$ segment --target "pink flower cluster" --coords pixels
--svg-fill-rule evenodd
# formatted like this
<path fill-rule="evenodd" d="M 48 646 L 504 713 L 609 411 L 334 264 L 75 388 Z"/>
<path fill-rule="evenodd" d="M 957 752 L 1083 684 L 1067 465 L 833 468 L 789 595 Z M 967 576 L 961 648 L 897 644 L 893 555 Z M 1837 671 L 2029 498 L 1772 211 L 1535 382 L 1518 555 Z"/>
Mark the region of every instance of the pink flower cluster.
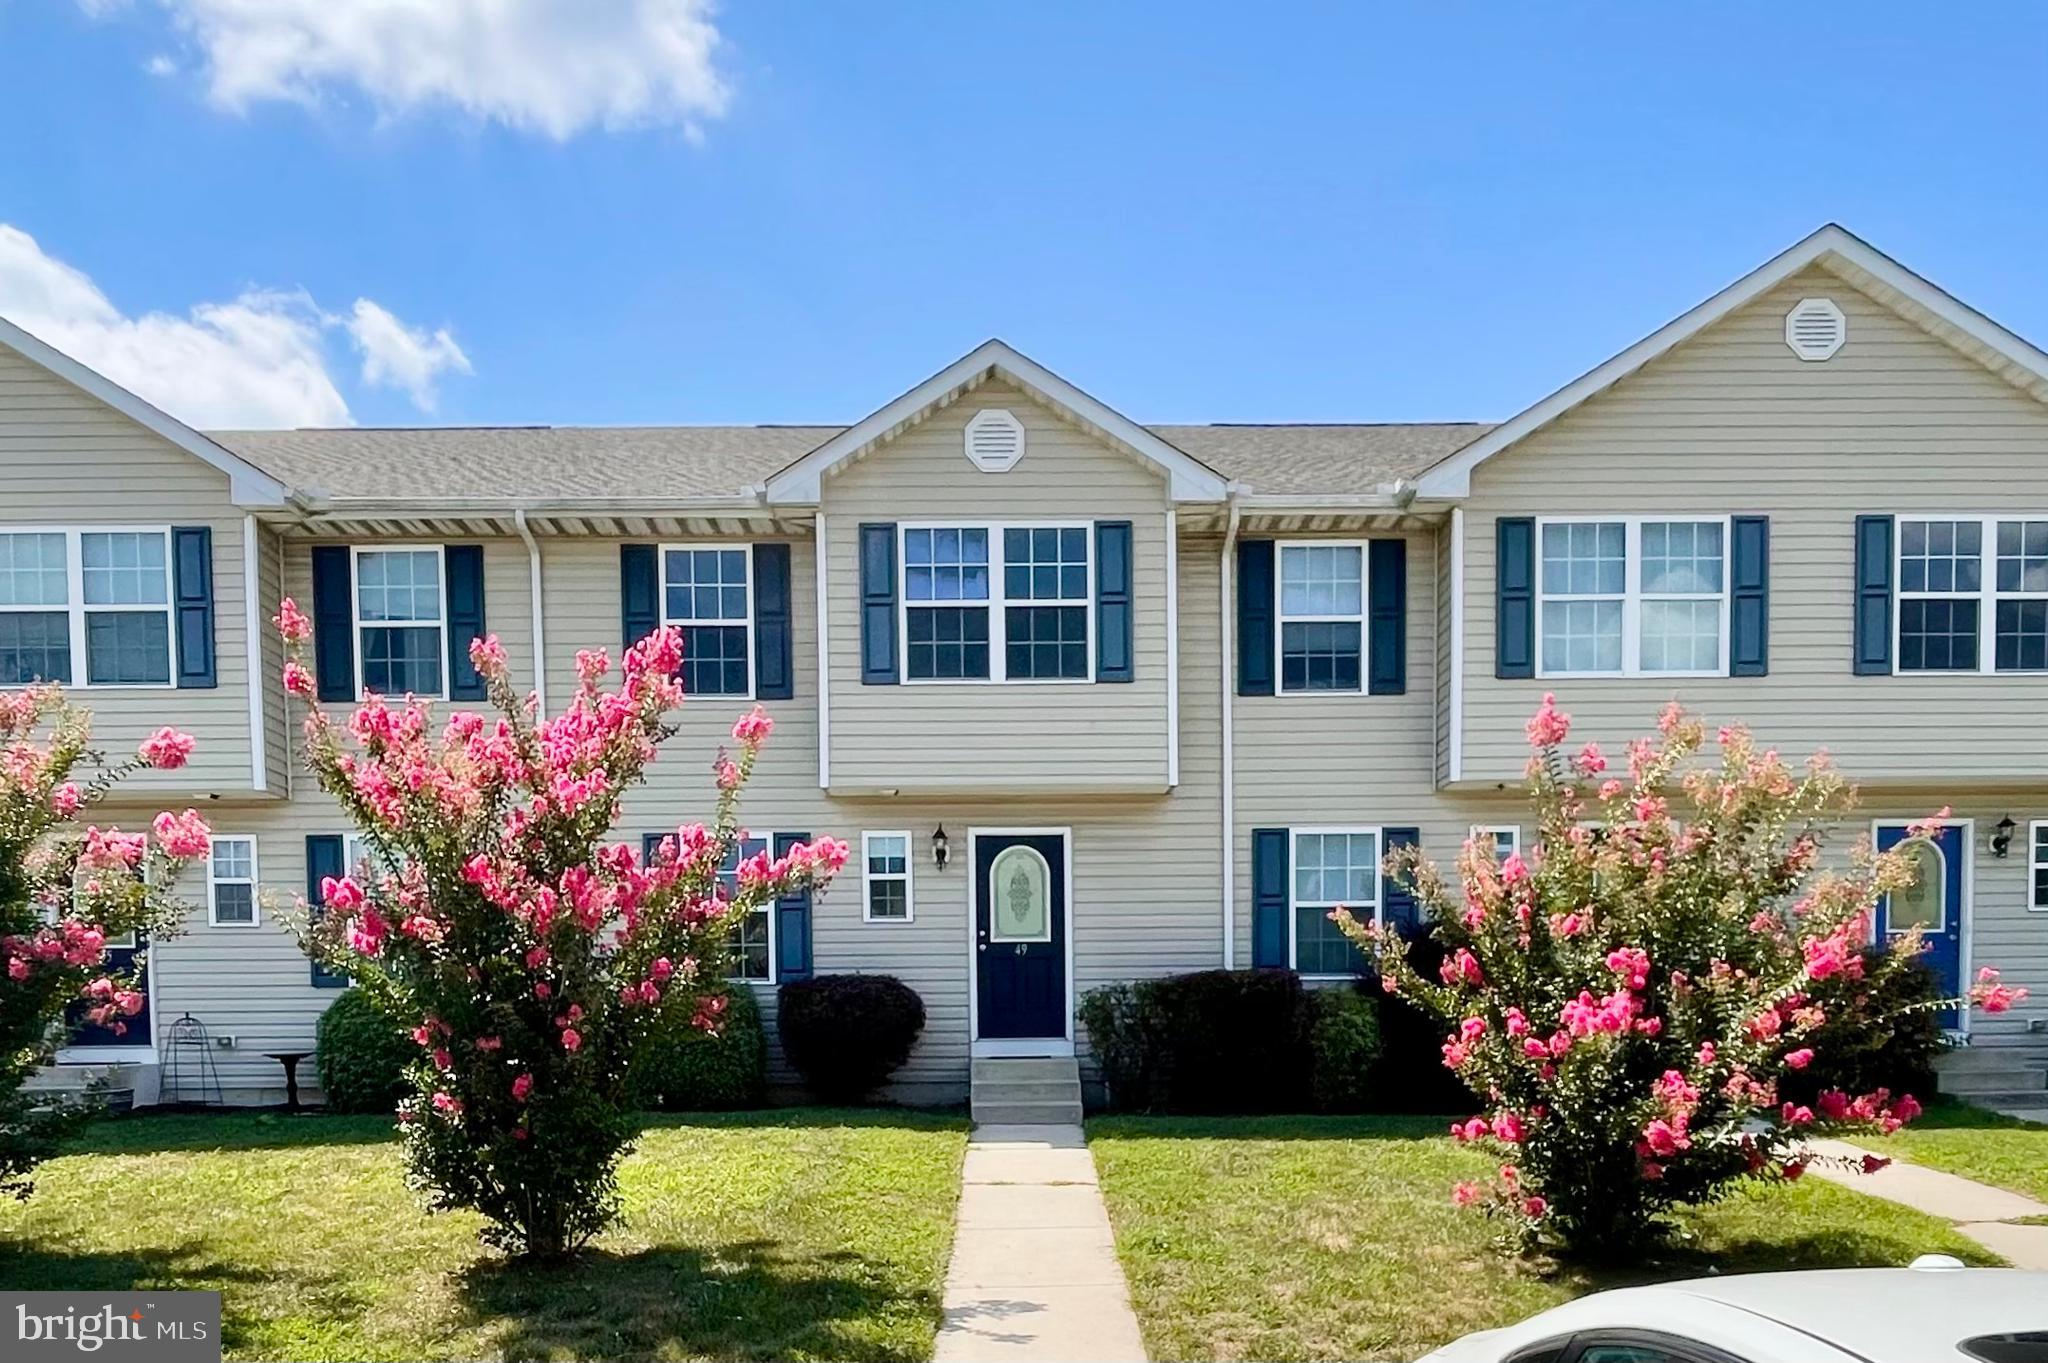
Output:
<path fill-rule="evenodd" d="M 139 745 L 137 756 L 143 765 L 160 770 L 176 770 L 185 766 L 196 745 L 192 736 L 168 727 L 163 727 L 154 732 Z"/>
<path fill-rule="evenodd" d="M 1976 981 L 1968 993 L 1969 1002 L 1991 1014 L 2006 1012 L 2028 997 L 2028 989 L 2008 986 L 2000 982 L 2000 970 L 1986 966 L 1978 971 Z"/>

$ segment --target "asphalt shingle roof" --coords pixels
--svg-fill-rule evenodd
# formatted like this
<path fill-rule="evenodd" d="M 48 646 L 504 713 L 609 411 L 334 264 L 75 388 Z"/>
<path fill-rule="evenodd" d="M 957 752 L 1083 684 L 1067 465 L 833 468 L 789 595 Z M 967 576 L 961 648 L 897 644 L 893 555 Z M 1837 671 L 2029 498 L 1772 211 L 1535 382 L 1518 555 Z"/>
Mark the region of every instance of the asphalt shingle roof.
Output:
<path fill-rule="evenodd" d="M 730 495 L 769 476 L 845 429 L 821 426 L 678 426 L 674 427 L 563 427 L 363 428 L 209 432 L 210 438 L 300 491 L 335 496 L 432 498 L 640 496 L 655 490 L 680 497 Z M 1380 483 L 1413 474 L 1491 429 L 1485 422 L 1345 425 L 1164 425 L 1149 428 L 1161 438 L 1225 475 L 1263 493 L 1336 494 L 1369 491 Z"/>

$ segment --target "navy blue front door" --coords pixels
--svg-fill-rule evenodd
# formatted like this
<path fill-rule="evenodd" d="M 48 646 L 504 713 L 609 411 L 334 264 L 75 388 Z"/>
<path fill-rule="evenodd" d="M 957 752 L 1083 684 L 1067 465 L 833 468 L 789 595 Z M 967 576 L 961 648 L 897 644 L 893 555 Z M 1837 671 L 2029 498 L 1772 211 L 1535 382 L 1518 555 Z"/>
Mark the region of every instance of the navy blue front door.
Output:
<path fill-rule="evenodd" d="M 1057 834 L 986 834 L 974 838 L 974 886 L 978 1039 L 1058 1039 L 1067 1035 L 1065 837 Z"/>
<path fill-rule="evenodd" d="M 1912 854 L 1920 876 L 1912 888 L 1880 899 L 1877 930 L 1888 938 L 1920 928 L 1924 954 L 1920 958 L 1935 974 L 1944 998 L 1962 993 L 1961 922 L 1964 904 L 1965 860 L 1970 847 L 1963 826 L 1945 825 L 1931 842 L 1917 845 Z M 1878 850 L 1888 850 L 1905 840 L 1905 824 L 1880 824 L 1876 836 Z M 1956 1028 L 1961 1022 L 1955 1009 L 1944 1009 L 1939 1015 L 1943 1027 Z"/>
<path fill-rule="evenodd" d="M 85 1001 L 74 1002 L 66 1011 L 66 1023 L 73 1030 L 64 1045 L 71 1047 L 146 1047 L 152 1044 L 151 1012 L 148 986 L 139 969 L 146 943 L 138 944 L 133 937 L 107 946 L 101 968 L 103 973 L 127 976 L 132 970 L 137 976 L 129 986 L 143 992 L 145 1003 L 136 1016 L 126 1017 L 118 1014 L 105 1025 L 94 1024 L 85 1019 L 89 1006 Z M 114 1028 L 117 1022 L 123 1027 L 118 1033 Z"/>

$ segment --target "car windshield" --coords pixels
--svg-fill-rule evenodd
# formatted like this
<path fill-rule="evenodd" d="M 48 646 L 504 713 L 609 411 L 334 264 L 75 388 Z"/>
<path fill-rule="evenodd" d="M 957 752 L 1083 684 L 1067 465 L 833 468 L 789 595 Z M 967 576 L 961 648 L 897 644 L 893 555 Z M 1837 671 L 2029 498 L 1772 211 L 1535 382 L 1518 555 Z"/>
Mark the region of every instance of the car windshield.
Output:
<path fill-rule="evenodd" d="M 1964 1340 L 1959 1345 L 1961 1352 L 1968 1357 L 1988 1363 L 2048 1363 L 2048 1330 L 1983 1335 Z"/>

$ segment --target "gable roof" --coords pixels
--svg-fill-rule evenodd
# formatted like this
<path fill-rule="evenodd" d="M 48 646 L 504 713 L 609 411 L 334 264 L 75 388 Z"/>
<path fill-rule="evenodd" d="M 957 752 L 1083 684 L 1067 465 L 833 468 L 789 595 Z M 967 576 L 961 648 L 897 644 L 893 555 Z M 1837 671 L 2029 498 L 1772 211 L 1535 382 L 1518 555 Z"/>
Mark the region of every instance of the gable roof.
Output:
<path fill-rule="evenodd" d="M 2048 354 L 1963 303 L 1836 224 L 1830 223 L 1632 346 L 1424 470 L 1416 480 L 1418 497 L 1455 499 L 1469 495 L 1471 471 L 1482 462 L 1546 426 L 1809 266 L 1820 265 L 2041 400 L 2048 401 Z"/>
<path fill-rule="evenodd" d="M 769 503 L 816 503 L 824 475 L 862 455 L 960 393 L 993 375 L 1005 378 L 1050 407 L 1165 473 L 1173 501 L 1222 501 L 1229 491 L 1225 477 L 1146 427 L 1132 421 L 993 337 L 939 372 L 777 472 L 766 484 L 765 495 Z"/>
<path fill-rule="evenodd" d="M 228 476 L 233 503 L 241 506 L 264 507 L 284 505 L 287 495 L 286 487 L 270 474 L 9 321 L 0 316 L 0 343 L 67 383 L 84 392 Z"/>

